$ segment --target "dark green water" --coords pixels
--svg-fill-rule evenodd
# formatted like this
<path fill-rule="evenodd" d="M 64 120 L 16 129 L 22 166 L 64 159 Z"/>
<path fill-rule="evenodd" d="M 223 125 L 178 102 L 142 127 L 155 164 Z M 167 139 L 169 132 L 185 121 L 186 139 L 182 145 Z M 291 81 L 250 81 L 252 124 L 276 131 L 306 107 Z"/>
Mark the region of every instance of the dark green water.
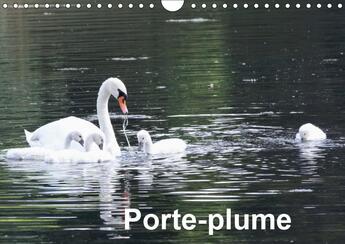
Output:
<path fill-rule="evenodd" d="M 123 148 L 123 156 L 115 163 L 91 164 L 49 164 L 37 162 L 8 162 L 0 158 L 0 242 L 7 243 L 110 243 L 122 241 L 137 242 L 223 242 L 227 243 L 278 242 L 340 243 L 345 237 L 345 167 L 344 162 L 345 106 L 344 65 L 345 39 L 344 10 L 219 10 L 185 10 L 172 15 L 159 8 L 152 9 L 50 10 L 0 10 L 0 149 L 26 146 L 23 129 L 32 130 L 52 120 L 71 115 L 77 116 L 95 121 L 95 104 L 98 88 L 102 81 L 111 76 L 119 77 L 125 82 L 129 93 L 128 107 L 130 112 L 129 133 L 131 144 L 136 145 L 136 132 L 141 129 L 150 130 L 154 140 L 170 137 L 184 138 L 189 144 L 185 157 L 145 158 L 127 149 L 115 100 L 111 101 L 112 118 L 118 141 Z M 192 213 L 199 217 L 205 217 L 210 213 L 224 213 L 227 207 L 238 213 L 288 213 L 292 219 L 292 228 L 287 231 L 219 231 L 213 236 L 208 236 L 206 227 L 201 226 L 192 231 L 148 231 L 140 224 L 134 225 L 131 231 L 124 231 L 124 209 L 130 207 L 139 208 L 145 213 L 169 213 L 176 209 L 183 213 Z M 311 122 L 323 128 L 328 135 L 327 141 L 315 145 L 295 143 L 294 138 L 300 124 Z"/>

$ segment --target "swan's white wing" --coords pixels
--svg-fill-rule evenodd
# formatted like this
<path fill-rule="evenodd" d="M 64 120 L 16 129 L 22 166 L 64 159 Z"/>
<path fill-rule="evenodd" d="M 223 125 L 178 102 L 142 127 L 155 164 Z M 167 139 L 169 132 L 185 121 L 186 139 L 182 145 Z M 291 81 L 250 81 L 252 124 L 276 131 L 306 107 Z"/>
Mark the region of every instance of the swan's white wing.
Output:
<path fill-rule="evenodd" d="M 111 161 L 112 159 L 111 155 L 102 151 L 98 151 L 84 152 L 73 150 L 62 150 L 58 151 L 53 151 L 46 156 L 44 160 L 46 161 L 44 162 L 55 163 L 63 162 L 66 163 L 89 163 L 98 162 Z"/>
<path fill-rule="evenodd" d="M 30 146 L 39 146 L 50 149 L 55 150 L 63 150 L 65 143 L 65 139 L 69 133 L 73 131 L 79 131 L 85 139 L 90 133 L 102 133 L 100 129 L 97 126 L 86 120 L 71 116 L 71 117 L 64 118 L 44 125 L 33 132 L 29 142 Z M 85 149 L 78 143 L 74 141 L 71 144 L 71 148 L 81 151 Z"/>
<path fill-rule="evenodd" d="M 29 147 L 38 147 L 40 146 L 39 141 L 35 140 L 35 138 L 32 138 L 32 133 L 24 129 L 24 131 L 26 138 L 27 143 L 31 146 Z"/>
<path fill-rule="evenodd" d="M 153 144 L 153 153 L 156 154 L 164 154 L 179 153 L 185 151 L 187 145 L 183 140 L 179 139 L 164 139 Z"/>
<path fill-rule="evenodd" d="M 77 155 L 84 153 L 83 152 L 75 150 L 60 150 L 58 151 L 53 151 L 47 155 L 46 156 L 44 160 L 45 162 L 52 163 L 60 163 L 62 162 L 67 163 L 71 163 L 77 161 L 74 159 L 79 158 L 81 157 Z"/>
<path fill-rule="evenodd" d="M 6 158 L 8 159 L 15 160 L 30 160 L 41 161 L 45 159 L 46 155 L 50 154 L 52 151 L 48 149 L 44 148 L 36 147 L 30 147 L 26 148 L 17 148 L 9 149 L 6 154 Z"/>

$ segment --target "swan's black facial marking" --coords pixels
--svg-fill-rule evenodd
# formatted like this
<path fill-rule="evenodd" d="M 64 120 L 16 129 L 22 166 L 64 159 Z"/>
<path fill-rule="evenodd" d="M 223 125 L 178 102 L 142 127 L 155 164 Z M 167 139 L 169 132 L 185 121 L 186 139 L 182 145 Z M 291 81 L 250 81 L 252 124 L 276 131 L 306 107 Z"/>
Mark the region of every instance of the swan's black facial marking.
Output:
<path fill-rule="evenodd" d="M 118 99 L 120 97 L 124 97 L 124 98 L 126 101 L 128 97 L 127 94 L 122 91 L 123 90 L 118 89 L 119 97 L 118 95 Z"/>
<path fill-rule="evenodd" d="M 104 146 L 103 142 L 99 144 L 100 151 L 101 149 L 102 151 Z"/>
<path fill-rule="evenodd" d="M 99 147 L 102 151 L 104 147 L 104 140 L 101 138 L 100 140 Z"/>
<path fill-rule="evenodd" d="M 123 90 L 118 89 L 118 97 L 117 99 L 119 103 L 119 105 L 124 115 L 128 114 L 128 110 L 126 105 L 127 95 L 127 94 L 122 91 Z"/>

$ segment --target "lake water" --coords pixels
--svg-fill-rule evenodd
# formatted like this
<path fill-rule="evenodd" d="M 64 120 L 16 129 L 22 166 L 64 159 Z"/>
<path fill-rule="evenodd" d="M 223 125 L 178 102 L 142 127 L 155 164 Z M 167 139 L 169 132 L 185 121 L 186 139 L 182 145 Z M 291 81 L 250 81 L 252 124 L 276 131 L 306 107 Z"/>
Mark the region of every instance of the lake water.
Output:
<path fill-rule="evenodd" d="M 129 92 L 128 105 L 130 114 L 128 132 L 132 149 L 127 148 L 122 129 L 120 112 L 115 99 L 110 102 L 114 129 L 124 154 L 115 162 L 96 164 L 49 164 L 41 162 L 16 162 L 0 159 L 0 242 L 35 243 L 104 243 L 117 241 L 144 242 L 224 242 L 228 243 L 283 242 L 339 243 L 345 239 L 345 150 L 345 95 L 344 74 L 345 31 L 343 10 L 311 9 L 249 10 L 194 10 L 186 8 L 175 15 L 164 11 L 158 5 L 155 9 L 90 9 L 72 10 L 60 9 L 0 10 L 0 150 L 26 146 L 23 129 L 34 130 L 45 123 L 70 115 L 82 117 L 97 123 L 95 100 L 101 82 L 111 76 L 120 77 L 125 83 Z M 292 220 L 292 228 L 287 231 L 219 231 L 209 237 L 206 226 L 199 226 L 193 231 L 175 231 L 170 227 L 166 230 L 146 231 L 142 224 L 134 224 L 131 231 L 124 230 L 124 208 L 139 208 L 145 213 L 170 213 L 176 209 L 183 213 L 192 213 L 199 218 L 206 218 L 209 213 L 224 213 L 227 207 L 238 213 L 288 213 Z M 154 141 L 170 137 L 182 138 L 189 144 L 185 155 L 172 157 L 147 157 L 137 153 L 136 131 L 146 129 L 150 131 Z M 295 143 L 294 137 L 300 125 L 311 121 L 326 131 L 328 139 L 321 144 Z"/>

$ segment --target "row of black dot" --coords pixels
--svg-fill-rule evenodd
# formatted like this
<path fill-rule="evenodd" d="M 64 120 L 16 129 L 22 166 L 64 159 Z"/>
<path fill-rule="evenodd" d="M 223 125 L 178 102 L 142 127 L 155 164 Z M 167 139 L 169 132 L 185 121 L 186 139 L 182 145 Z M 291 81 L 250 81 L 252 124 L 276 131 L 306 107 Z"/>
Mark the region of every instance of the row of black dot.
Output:
<path fill-rule="evenodd" d="M 79 4 L 81 3 L 73 4 L 47 4 L 49 3 L 43 4 L 18 4 L 16 3 L 11 5 L 4 2 L 1 7 L 5 9 L 10 8 L 16 8 L 14 9 L 23 8 L 25 9 L 30 8 L 57 8 L 55 9 L 62 8 L 66 8 L 68 9 L 74 7 L 78 9 L 85 7 L 90 9 L 94 6 L 99 9 L 104 7 L 110 9 L 114 7 L 111 3 L 103 5 L 99 3 L 93 5 L 89 3 L 87 4 Z M 289 9 L 294 7 L 298 9 L 304 7 L 309 9 L 315 6 L 320 9 L 323 6 L 320 3 L 312 5 L 313 4 L 308 3 L 304 5 L 298 3 L 293 5 L 288 3 L 284 4 L 280 4 L 276 3 L 271 5 L 267 3 L 259 5 L 257 3 L 250 5 L 246 3 L 242 5 L 235 3 L 231 5 L 226 4 L 226 3 L 218 5 L 215 3 L 208 5 L 215 9 L 219 7 L 224 9 L 233 7 L 235 9 L 242 7 L 246 9 L 252 6 L 256 9 L 263 7 L 267 9 L 271 7 L 276 9 L 283 8 Z M 341 3 L 335 4 L 329 3 L 324 5 L 329 9 L 336 7 L 340 9 L 344 7 Z M 120 9 L 127 7 L 131 9 L 137 7 L 131 3 L 127 5 L 120 3 L 116 7 Z M 205 3 L 198 5 L 193 3 L 190 7 L 194 9 L 200 7 L 205 9 L 209 6 Z M 145 5 L 151 9 L 156 6 L 152 3 Z M 140 2 L 137 6 L 141 9 L 146 6 Z"/>

